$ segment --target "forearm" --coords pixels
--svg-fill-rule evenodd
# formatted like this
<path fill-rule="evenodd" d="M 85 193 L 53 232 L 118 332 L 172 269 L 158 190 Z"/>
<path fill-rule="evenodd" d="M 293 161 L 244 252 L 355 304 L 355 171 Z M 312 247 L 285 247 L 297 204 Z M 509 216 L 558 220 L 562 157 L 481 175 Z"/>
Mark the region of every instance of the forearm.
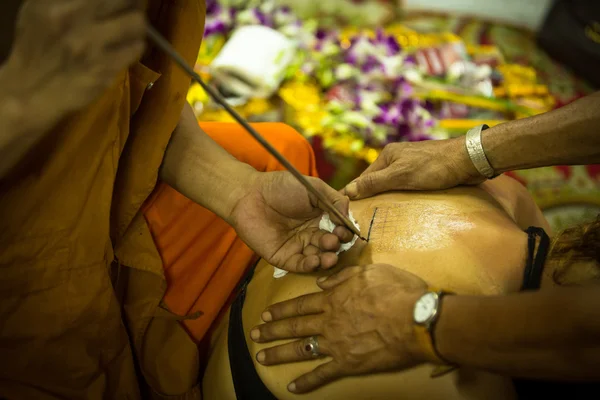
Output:
<path fill-rule="evenodd" d="M 505 123 L 484 131 L 482 138 L 482 143 L 489 161 L 496 172 L 503 172 L 515 170 L 554 165 L 567 165 L 600 163 L 600 92 L 594 94 L 554 111 L 533 117 Z"/>
<path fill-rule="evenodd" d="M 196 121 L 191 108 L 186 104 L 180 124 L 174 133 L 168 146 L 161 169 L 160 178 L 193 201 L 207 208 L 231 224 L 231 212 L 238 200 L 246 193 L 251 185 L 256 174 L 256 170 L 247 164 L 241 163 L 210 138 L 206 133 L 202 131 Z"/>
<path fill-rule="evenodd" d="M 435 335 L 438 351 L 448 360 L 456 364 L 479 368 L 517 377 L 569 380 L 600 380 L 600 292 L 596 286 L 577 288 L 560 288 L 496 297 L 448 296 L 444 298 L 442 312 L 435 330 Z"/>

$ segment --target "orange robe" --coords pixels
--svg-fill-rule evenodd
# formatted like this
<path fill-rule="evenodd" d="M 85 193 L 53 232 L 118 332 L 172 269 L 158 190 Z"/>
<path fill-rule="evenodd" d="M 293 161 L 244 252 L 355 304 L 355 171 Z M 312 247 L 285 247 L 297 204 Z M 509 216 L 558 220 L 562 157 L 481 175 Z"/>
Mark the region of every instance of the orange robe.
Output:
<path fill-rule="evenodd" d="M 167 287 L 164 302 L 170 311 L 179 315 L 191 315 L 198 312 L 203 313 L 199 317 L 182 321 L 193 340 L 200 342 L 216 319 L 248 267 L 256 256 L 237 236 L 234 229 L 210 211 L 188 199 L 168 185 L 160 183 L 145 205 L 143 211 L 164 265 Z M 276 171 L 285 169 L 240 126 L 234 123 L 200 123 L 201 128 L 218 143 L 239 160 L 249 164 L 260 171 Z M 294 129 L 282 123 L 260 123 L 253 126 L 298 169 L 305 175 L 317 176 L 315 157 L 310 144 Z"/>

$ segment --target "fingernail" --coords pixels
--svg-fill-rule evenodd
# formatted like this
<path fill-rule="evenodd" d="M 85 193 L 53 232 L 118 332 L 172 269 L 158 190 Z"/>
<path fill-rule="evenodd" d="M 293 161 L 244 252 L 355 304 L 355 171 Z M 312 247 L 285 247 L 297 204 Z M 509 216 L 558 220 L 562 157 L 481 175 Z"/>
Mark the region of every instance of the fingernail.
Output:
<path fill-rule="evenodd" d="M 321 283 L 325 281 L 327 278 L 328 277 L 321 277 L 317 279 L 317 283 Z"/>
<path fill-rule="evenodd" d="M 288 385 L 288 391 L 293 392 L 297 391 L 296 390 L 296 384 L 293 382 Z"/>
<path fill-rule="evenodd" d="M 268 311 L 264 311 L 261 317 L 264 322 L 268 322 L 272 321 L 272 316 L 270 312 Z"/>
<path fill-rule="evenodd" d="M 347 185 L 345 189 L 346 193 L 347 196 L 352 199 L 358 195 L 357 190 L 358 192 L 357 183 L 355 182 L 351 182 L 351 183 Z"/>
<path fill-rule="evenodd" d="M 265 353 L 262 351 L 258 353 L 256 357 L 257 361 L 262 364 L 265 360 Z"/>
<path fill-rule="evenodd" d="M 257 329 L 253 329 L 250 334 L 251 338 L 255 341 L 259 339 L 260 337 L 260 331 Z"/>

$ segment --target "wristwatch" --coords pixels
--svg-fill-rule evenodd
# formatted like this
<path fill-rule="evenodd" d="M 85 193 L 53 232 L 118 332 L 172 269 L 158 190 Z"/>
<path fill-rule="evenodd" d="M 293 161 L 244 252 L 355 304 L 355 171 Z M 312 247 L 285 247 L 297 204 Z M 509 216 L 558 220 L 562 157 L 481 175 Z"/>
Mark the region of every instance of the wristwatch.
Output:
<path fill-rule="evenodd" d="M 441 301 L 444 296 L 454 294 L 450 292 L 431 288 L 416 301 L 413 312 L 414 329 L 416 338 L 421 348 L 435 363 L 441 365 L 435 368 L 431 375 L 433 377 L 439 377 L 457 368 L 445 360 L 436 349 L 433 331 L 440 314 L 441 306 Z"/>
<path fill-rule="evenodd" d="M 488 125 L 483 124 L 475 127 L 469 130 L 466 135 L 466 139 L 465 143 L 468 154 L 475 167 L 481 175 L 488 179 L 492 179 L 498 176 L 491 165 L 485 153 L 482 145 L 481 136 L 483 131 L 489 128 Z"/>

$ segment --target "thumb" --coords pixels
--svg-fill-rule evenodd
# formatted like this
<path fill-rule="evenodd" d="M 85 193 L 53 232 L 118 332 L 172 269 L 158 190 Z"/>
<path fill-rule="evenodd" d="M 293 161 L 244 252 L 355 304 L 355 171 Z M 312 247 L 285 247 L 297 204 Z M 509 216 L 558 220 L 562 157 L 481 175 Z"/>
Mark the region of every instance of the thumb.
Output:
<path fill-rule="evenodd" d="M 321 289 L 326 290 L 331 289 L 341 284 L 356 275 L 360 273 L 364 268 L 360 266 L 355 266 L 353 267 L 347 267 L 343 269 L 339 272 L 328 277 L 323 277 L 318 279 L 317 282 L 318 285 Z"/>
<path fill-rule="evenodd" d="M 349 198 L 353 200 L 370 197 L 380 193 L 394 189 L 394 187 L 390 169 L 386 167 L 386 169 L 364 174 L 347 185 L 344 191 Z"/>

